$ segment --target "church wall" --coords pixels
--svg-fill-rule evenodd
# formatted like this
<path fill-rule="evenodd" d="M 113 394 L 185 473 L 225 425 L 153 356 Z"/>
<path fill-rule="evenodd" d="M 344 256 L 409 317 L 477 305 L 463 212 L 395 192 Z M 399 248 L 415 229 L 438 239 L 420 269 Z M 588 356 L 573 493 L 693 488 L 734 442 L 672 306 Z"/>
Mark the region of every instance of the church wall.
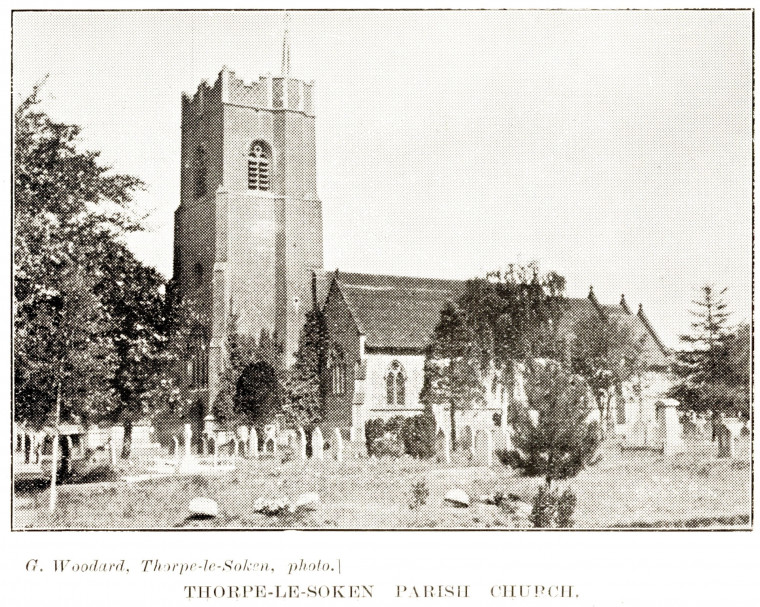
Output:
<path fill-rule="evenodd" d="M 352 408 L 357 371 L 361 363 L 360 356 L 360 346 L 358 329 L 344 300 L 338 288 L 333 284 L 327 299 L 324 310 L 330 348 L 336 346 L 343 352 L 346 368 L 346 389 L 343 395 L 332 394 L 329 389 L 331 383 L 329 375 L 324 378 L 328 389 L 325 403 L 326 413 L 324 425 L 328 428 L 338 427 L 347 428 L 352 425 Z"/>

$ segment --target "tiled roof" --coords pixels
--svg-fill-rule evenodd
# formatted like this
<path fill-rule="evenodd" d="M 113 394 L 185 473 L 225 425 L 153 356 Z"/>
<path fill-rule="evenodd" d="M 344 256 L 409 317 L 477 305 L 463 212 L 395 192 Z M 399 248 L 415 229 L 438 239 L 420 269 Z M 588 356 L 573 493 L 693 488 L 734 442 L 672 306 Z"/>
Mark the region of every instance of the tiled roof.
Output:
<path fill-rule="evenodd" d="M 365 346 L 373 348 L 423 349 L 429 342 L 439 318 L 439 313 L 446 301 L 455 300 L 463 291 L 465 282 L 449 280 L 339 272 L 336 280 L 360 330 L 365 336 Z"/>
<path fill-rule="evenodd" d="M 422 350 L 429 342 L 439 318 L 439 313 L 446 301 L 455 301 L 464 290 L 466 281 L 340 272 L 336 274 L 323 272 L 317 275 L 318 302 L 324 303 L 328 288 L 328 280 L 335 275 L 337 284 L 361 332 L 365 337 L 365 345 L 370 348 L 405 349 Z M 573 323 L 602 313 L 629 327 L 636 338 L 644 338 L 646 355 L 651 365 L 663 365 L 667 362 L 664 349 L 643 315 L 630 314 L 622 305 L 600 305 L 592 295 L 586 298 L 568 298 L 568 309 L 561 322 L 560 332 L 570 331 Z"/>

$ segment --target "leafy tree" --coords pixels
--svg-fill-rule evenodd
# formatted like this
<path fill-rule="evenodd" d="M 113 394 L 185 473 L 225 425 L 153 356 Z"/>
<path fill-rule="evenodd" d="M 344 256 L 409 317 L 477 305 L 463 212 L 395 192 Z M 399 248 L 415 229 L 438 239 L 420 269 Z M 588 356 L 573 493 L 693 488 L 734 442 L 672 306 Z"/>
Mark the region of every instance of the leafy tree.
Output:
<path fill-rule="evenodd" d="M 151 414 L 156 406 L 154 400 L 157 391 L 161 389 L 162 371 L 167 353 L 170 328 L 166 306 L 164 279 L 156 270 L 139 262 L 129 250 L 120 243 L 114 241 L 101 258 L 99 277 L 94 290 L 109 313 L 111 320 L 108 333 L 113 344 L 115 355 L 115 369 L 111 382 L 115 396 L 103 417 L 111 422 L 124 424 L 124 436 L 122 457 L 129 457 L 133 425 Z"/>
<path fill-rule="evenodd" d="M 14 419 L 38 426 L 55 419 L 93 419 L 96 413 L 94 403 L 104 407 L 104 395 L 113 378 L 114 362 L 104 352 L 113 348 L 109 342 L 110 312 L 93 294 L 102 272 L 101 257 L 121 235 L 138 227 L 131 204 L 133 191 L 143 186 L 137 178 L 113 173 L 110 168 L 99 163 L 98 153 L 78 150 L 79 127 L 55 122 L 39 109 L 39 90 L 38 86 L 29 98 L 19 105 L 14 116 Z M 60 407 L 62 418 L 53 412 Z"/>
<path fill-rule="evenodd" d="M 232 422 L 235 418 L 235 401 L 239 380 L 245 368 L 256 359 L 256 343 L 254 338 L 239 333 L 238 326 L 238 315 L 231 312 L 228 318 L 225 347 L 226 357 L 225 366 L 220 375 L 218 390 L 212 408 L 213 415 L 222 423 Z"/>
<path fill-rule="evenodd" d="M 284 387 L 285 395 L 283 406 L 284 412 L 290 420 L 298 425 L 318 423 L 324 418 L 325 389 L 323 378 L 327 360 L 327 329 L 323 313 L 318 308 L 307 312 L 303 330 L 300 337 L 299 347 L 295 355 L 295 362 L 288 372 Z"/>
<path fill-rule="evenodd" d="M 450 301 L 444 307 L 440 314 L 440 319 L 434 331 L 432 343 L 426 349 L 423 386 L 420 398 L 425 405 L 441 404 L 449 407 L 452 449 L 456 447 L 456 412 L 472 407 L 473 403 L 484 401 L 483 388 L 479 364 L 480 360 L 474 332 L 468 325 L 464 312 Z"/>
<path fill-rule="evenodd" d="M 721 412 L 749 414 L 749 358 L 750 338 L 748 328 L 741 327 L 735 332 L 728 327 L 729 315 L 724 297 L 727 289 L 717 291 L 710 285 L 702 287 L 702 298 L 694 303 L 697 309 L 693 310 L 692 333 L 680 336 L 686 348 L 677 354 L 674 370 L 681 380 L 671 389 L 670 395 L 680 401 L 683 408 L 700 412 L 710 412 L 714 416 Z"/>
<path fill-rule="evenodd" d="M 518 469 L 528 476 L 543 476 L 550 489 L 552 481 L 570 478 L 578 474 L 583 468 L 596 462 L 596 456 L 600 442 L 597 422 L 588 422 L 587 387 L 582 378 L 569 373 L 558 363 L 552 361 L 542 364 L 535 362 L 528 365 L 525 376 L 525 381 L 528 406 L 516 406 L 511 409 L 514 448 L 508 451 L 500 450 L 499 456 L 503 463 Z"/>
<path fill-rule="evenodd" d="M 584 378 L 593 394 L 599 413 L 602 430 L 612 428 L 611 401 L 614 396 L 622 397 L 622 387 L 624 383 L 637 375 L 643 368 L 643 342 L 634 336 L 632 330 L 612 317 L 591 316 L 577 321 L 572 328 L 573 339 L 570 343 L 570 370 Z"/>

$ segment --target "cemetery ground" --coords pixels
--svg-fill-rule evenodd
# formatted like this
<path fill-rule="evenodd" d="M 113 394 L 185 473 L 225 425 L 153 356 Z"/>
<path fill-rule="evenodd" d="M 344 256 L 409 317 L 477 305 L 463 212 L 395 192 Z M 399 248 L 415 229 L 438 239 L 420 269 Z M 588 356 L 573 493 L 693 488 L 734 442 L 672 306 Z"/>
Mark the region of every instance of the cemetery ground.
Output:
<path fill-rule="evenodd" d="M 255 528 L 273 527 L 394 529 L 411 528 L 509 528 L 529 526 L 527 515 L 541 479 L 522 477 L 496 461 L 491 468 L 468 465 L 462 458 L 454 457 L 451 465 L 408 458 L 288 461 L 238 459 L 237 469 L 216 475 L 172 475 L 136 482 L 112 481 L 60 486 L 58 510 L 51 516 L 48 511 L 49 490 L 45 487 L 17 487 L 14 502 L 14 529 L 158 529 L 202 527 Z M 606 447 L 598 464 L 582 471 L 576 478 L 557 483 L 560 488 L 570 486 L 579 499 L 574 518 L 576 529 L 621 528 L 719 527 L 746 528 L 750 526 L 751 472 L 749 460 L 716 458 L 714 445 L 708 443 L 669 458 L 652 451 L 621 451 L 613 445 Z M 317 492 L 321 502 L 315 510 L 268 516 L 253 511 L 257 498 L 295 498 L 304 492 Z M 205 519 L 188 518 L 188 504 L 195 497 L 209 497 L 219 504 L 218 516 Z M 444 494 L 455 487 L 464 490 L 473 499 L 470 506 L 462 509 L 445 503 Z M 429 492 L 424 504 L 410 509 L 412 486 L 422 480 Z M 510 494 L 512 507 L 504 508 L 481 502 L 481 495 Z M 133 474 L 140 470 L 125 467 L 120 473 Z"/>

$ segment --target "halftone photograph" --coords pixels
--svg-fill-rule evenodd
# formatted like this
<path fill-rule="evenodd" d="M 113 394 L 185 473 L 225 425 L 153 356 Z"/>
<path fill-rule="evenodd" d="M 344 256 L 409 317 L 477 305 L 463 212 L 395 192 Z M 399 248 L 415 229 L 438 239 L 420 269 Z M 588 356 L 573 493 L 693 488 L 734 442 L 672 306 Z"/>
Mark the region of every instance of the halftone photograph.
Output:
<path fill-rule="evenodd" d="M 11 530 L 254 530 L 264 528 L 362 530 L 752 530 L 753 10 L 501 10 L 17 11 L 12 14 L 12 430 Z"/>

